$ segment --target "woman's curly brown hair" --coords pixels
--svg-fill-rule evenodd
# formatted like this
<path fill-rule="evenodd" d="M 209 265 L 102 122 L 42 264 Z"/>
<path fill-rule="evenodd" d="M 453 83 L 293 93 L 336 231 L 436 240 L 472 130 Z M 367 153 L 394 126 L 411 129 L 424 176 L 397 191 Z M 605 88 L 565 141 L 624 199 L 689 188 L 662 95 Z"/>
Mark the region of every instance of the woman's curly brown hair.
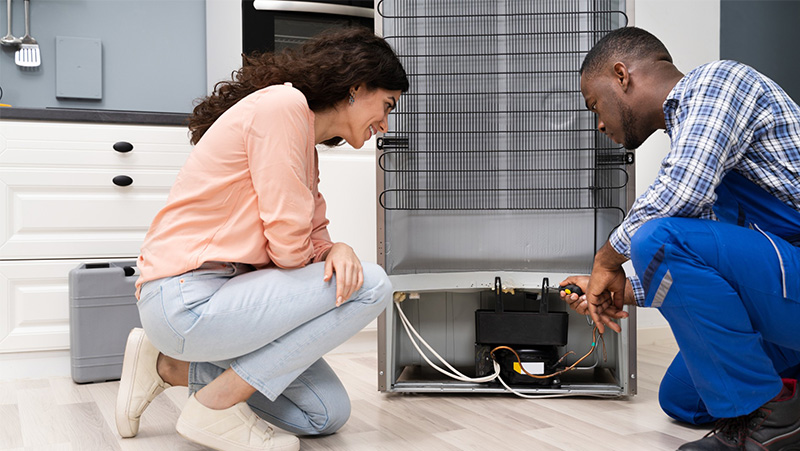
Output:
<path fill-rule="evenodd" d="M 406 74 L 399 60 L 387 42 L 363 26 L 329 31 L 309 40 L 298 50 L 287 49 L 278 53 L 264 53 L 245 56 L 243 67 L 234 73 L 233 80 L 217 82 L 213 93 L 203 99 L 194 109 L 189 121 L 192 143 L 197 144 L 203 135 L 219 116 L 244 97 L 267 86 L 288 82 L 303 93 L 311 110 L 316 112 L 325 110 L 348 98 L 352 87 L 363 83 L 370 90 L 380 88 L 405 92 L 409 86 Z M 329 145 L 339 145 L 343 140 L 337 137 L 324 142 Z"/>

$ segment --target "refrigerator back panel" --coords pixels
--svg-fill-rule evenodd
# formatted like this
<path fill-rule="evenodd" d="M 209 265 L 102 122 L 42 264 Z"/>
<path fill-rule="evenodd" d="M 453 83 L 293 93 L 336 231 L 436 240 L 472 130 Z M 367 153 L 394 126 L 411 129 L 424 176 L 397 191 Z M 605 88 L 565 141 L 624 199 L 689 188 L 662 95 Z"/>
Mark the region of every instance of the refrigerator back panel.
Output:
<path fill-rule="evenodd" d="M 510 270 L 575 273 L 590 271 L 593 254 L 623 218 L 627 203 L 627 164 L 632 156 L 596 130 L 596 117 L 586 109 L 580 90 L 579 66 L 588 51 L 604 34 L 627 23 L 619 1 L 604 0 L 498 1 L 458 1 L 387 0 L 377 3 L 384 36 L 399 55 L 412 83 L 390 119 L 390 132 L 379 143 L 383 188 L 379 196 L 385 226 L 381 260 L 389 274 L 490 270 Z"/>

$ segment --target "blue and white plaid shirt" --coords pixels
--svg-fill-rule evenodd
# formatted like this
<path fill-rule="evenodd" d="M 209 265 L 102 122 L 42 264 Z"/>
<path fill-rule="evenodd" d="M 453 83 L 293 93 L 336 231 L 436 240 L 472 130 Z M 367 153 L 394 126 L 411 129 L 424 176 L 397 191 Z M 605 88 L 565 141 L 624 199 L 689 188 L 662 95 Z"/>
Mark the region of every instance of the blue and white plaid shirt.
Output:
<path fill-rule="evenodd" d="M 629 257 L 631 238 L 638 228 L 648 220 L 663 217 L 691 217 L 717 220 L 711 208 L 716 200 L 715 190 L 728 172 L 733 169 L 796 210 L 800 212 L 800 107 L 773 81 L 746 65 L 732 61 L 717 61 L 698 67 L 684 76 L 670 92 L 663 106 L 666 122 L 666 130 L 671 140 L 671 150 L 662 162 L 656 179 L 645 193 L 636 200 L 624 221 L 609 237 L 610 244 L 619 253 Z M 645 295 L 637 278 L 631 277 L 638 304 L 642 305 Z"/>

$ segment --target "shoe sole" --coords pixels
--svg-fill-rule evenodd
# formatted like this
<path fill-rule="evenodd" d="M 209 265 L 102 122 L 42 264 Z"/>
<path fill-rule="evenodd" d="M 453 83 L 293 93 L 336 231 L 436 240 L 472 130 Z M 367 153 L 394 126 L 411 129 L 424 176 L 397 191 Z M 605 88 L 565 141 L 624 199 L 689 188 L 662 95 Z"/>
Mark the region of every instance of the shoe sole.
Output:
<path fill-rule="evenodd" d="M 135 328 L 130 333 L 126 345 L 123 360 L 123 365 L 116 405 L 115 417 L 117 429 L 121 437 L 126 438 L 134 437 L 138 432 L 138 426 L 136 431 L 134 431 L 127 413 L 129 409 L 134 385 L 133 381 L 138 361 L 139 351 L 143 342 L 144 333 L 143 329 Z"/>
<path fill-rule="evenodd" d="M 209 437 L 201 431 L 197 430 L 197 429 L 187 425 L 179 418 L 176 425 L 176 430 L 179 435 L 188 441 L 199 444 L 218 451 L 222 450 L 222 449 L 213 445 L 207 440 Z"/>
<path fill-rule="evenodd" d="M 245 447 L 238 444 L 222 440 L 217 436 L 206 432 L 190 425 L 185 422 L 179 417 L 176 426 L 176 430 L 180 436 L 187 440 L 207 447 L 219 451 L 248 451 L 260 449 L 259 448 Z M 272 451 L 298 451 L 300 448 L 298 439 L 293 445 L 288 445 L 280 447 L 273 447 L 269 449 Z"/>

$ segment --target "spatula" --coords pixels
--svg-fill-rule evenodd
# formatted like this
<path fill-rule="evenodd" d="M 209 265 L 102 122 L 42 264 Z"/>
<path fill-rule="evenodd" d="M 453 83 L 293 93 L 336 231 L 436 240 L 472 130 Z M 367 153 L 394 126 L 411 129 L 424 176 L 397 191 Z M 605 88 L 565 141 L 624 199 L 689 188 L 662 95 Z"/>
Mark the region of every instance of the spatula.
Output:
<path fill-rule="evenodd" d="M 27 67 L 38 67 L 41 63 L 39 47 L 36 40 L 30 35 L 29 30 L 30 25 L 29 8 L 30 0 L 24 0 L 25 22 L 25 34 L 21 39 L 21 44 L 19 49 L 15 54 L 15 62 L 18 66 Z"/>

